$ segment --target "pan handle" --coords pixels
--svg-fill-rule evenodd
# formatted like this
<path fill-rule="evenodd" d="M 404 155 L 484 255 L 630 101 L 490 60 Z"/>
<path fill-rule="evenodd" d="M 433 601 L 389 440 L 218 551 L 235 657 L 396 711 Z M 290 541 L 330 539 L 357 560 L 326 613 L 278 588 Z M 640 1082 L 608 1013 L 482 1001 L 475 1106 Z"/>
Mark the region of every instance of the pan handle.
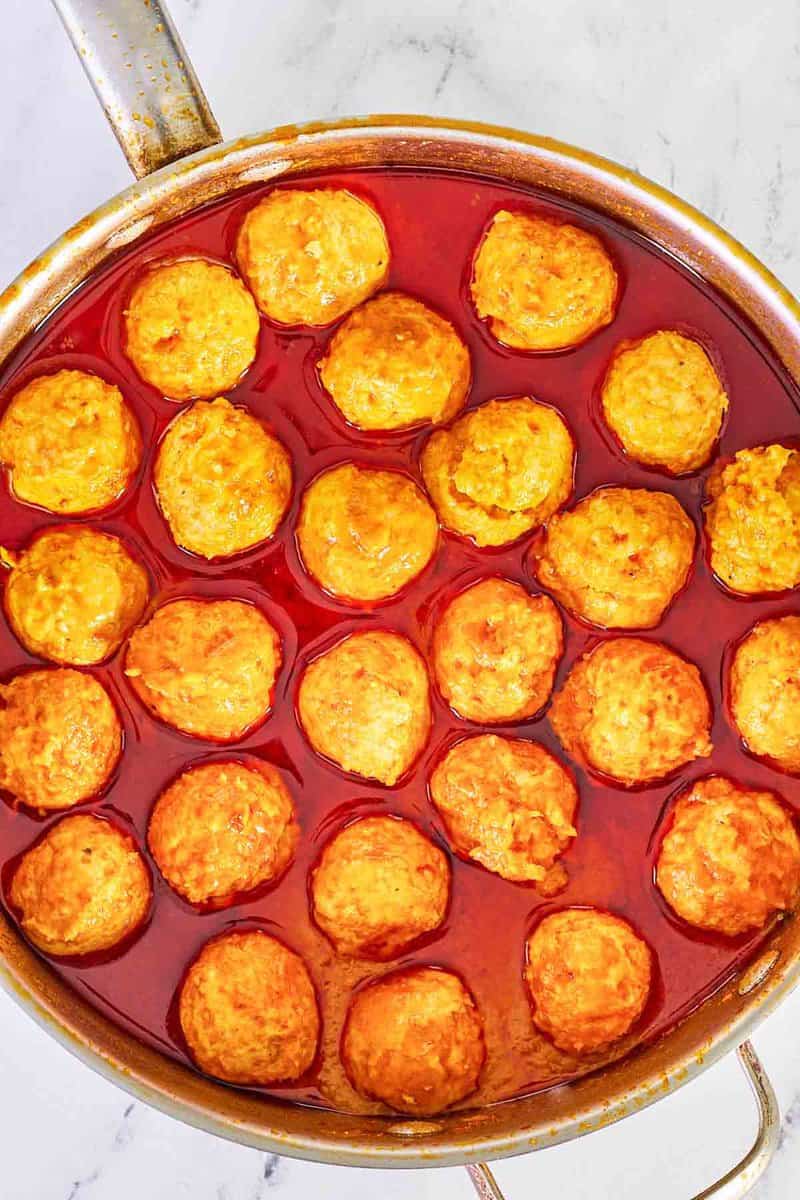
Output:
<path fill-rule="evenodd" d="M 158 0 L 53 0 L 121 147 L 137 179 L 188 154 L 221 141 L 221 133 L 164 3 Z"/>
<path fill-rule="evenodd" d="M 744 1158 L 723 1177 L 696 1195 L 692 1200 L 739 1200 L 748 1195 L 769 1164 L 778 1145 L 780 1133 L 780 1114 L 773 1087 L 751 1043 L 745 1040 L 737 1050 L 738 1057 L 757 1102 L 759 1115 L 759 1125 L 755 1142 Z M 466 1166 L 475 1190 L 480 1200 L 504 1200 L 503 1194 L 488 1164 L 479 1163 Z"/>

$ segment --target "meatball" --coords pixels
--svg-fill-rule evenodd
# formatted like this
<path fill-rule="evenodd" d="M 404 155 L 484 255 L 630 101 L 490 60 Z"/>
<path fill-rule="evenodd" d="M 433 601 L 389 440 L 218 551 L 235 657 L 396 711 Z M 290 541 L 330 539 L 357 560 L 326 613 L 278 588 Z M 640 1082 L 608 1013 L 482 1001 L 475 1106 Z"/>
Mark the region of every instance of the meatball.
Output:
<path fill-rule="evenodd" d="M 602 386 L 601 400 L 603 417 L 626 453 L 640 463 L 677 475 L 698 470 L 708 462 L 719 435 L 729 399 L 707 354 L 698 342 L 675 331 L 658 331 L 633 343 L 624 343 L 615 354 Z"/>
<path fill-rule="evenodd" d="M 777 912 L 792 910 L 800 898 L 800 841 L 790 815 L 773 792 L 749 790 L 727 777 L 715 776 L 694 782 L 679 796 L 668 819 L 668 828 L 660 847 L 656 867 L 656 882 L 666 901 L 678 916 L 694 926 L 731 936 L 762 927 Z"/>
<path fill-rule="evenodd" d="M 310 190 L 290 189 L 274 191 L 249 211 L 239 231 L 236 250 L 237 261 L 256 298 L 259 308 L 270 320 L 286 325 L 327 326 L 368 298 L 384 283 L 388 273 L 390 252 L 385 228 L 378 213 L 367 203 L 344 189 L 327 188 Z"/>
<path fill-rule="evenodd" d="M 125 661 L 125 674 L 142 702 L 162 721 L 192 736 L 225 742 L 238 740 L 264 719 L 271 708 L 274 685 L 281 662 L 281 647 L 278 633 L 257 608 L 243 601 L 183 599 L 166 603 L 131 637 Z"/>
<path fill-rule="evenodd" d="M 433 433 L 424 447 L 421 464 L 424 481 L 443 525 L 457 534 L 471 537 L 480 547 L 509 543 L 543 522 L 568 500 L 573 485 L 574 443 L 565 422 L 557 411 L 528 397 L 489 401 L 463 415 L 450 427 Z"/>
<path fill-rule="evenodd" d="M 568 610 L 583 620 L 604 628 L 640 629 L 655 626 L 686 583 L 693 564 L 696 540 L 695 526 L 675 497 L 665 493 L 618 487 L 602 487 L 578 502 L 571 511 L 554 515 L 532 549 L 531 566 L 540 585 L 550 590 Z"/>
<path fill-rule="evenodd" d="M 501 343 L 517 349 L 532 351 L 552 351 L 574 346 L 613 320 L 619 286 L 613 262 L 599 239 L 582 228 L 535 215 L 501 210 L 492 219 L 477 251 L 471 288 L 472 298 L 479 317 L 488 320 L 490 331 Z"/>
<path fill-rule="evenodd" d="M 132 838 L 110 822 L 94 815 L 74 814 L 59 820 L 24 854 L 12 878 L 10 897 L 12 906 L 18 911 L 22 928 L 33 943 L 47 954 L 70 956 L 108 951 L 138 928 L 149 911 L 152 889 L 148 870 Z"/>
<path fill-rule="evenodd" d="M 299 835 L 292 799 L 278 771 L 267 762 L 249 763 L 226 761 L 205 764 L 188 769 L 158 797 L 148 825 L 148 846 L 161 872 L 171 887 L 192 904 L 221 906 L 241 894 L 277 878 L 291 861 Z"/>
<path fill-rule="evenodd" d="M 788 616 L 759 622 L 738 645 L 731 664 L 729 679 L 729 699 L 733 721 L 747 747 L 754 755 L 768 759 L 785 771 L 800 773 L 800 616 Z"/>
<path fill-rule="evenodd" d="M 732 591 L 747 594 L 778 592 L 796 587 L 800 582 L 800 453 L 777 443 L 739 451 L 731 462 L 714 470 L 708 480 L 705 524 L 711 566 L 718 579 Z"/>
<path fill-rule="evenodd" d="M 451 419 L 463 406 L 471 379 L 470 354 L 451 323 L 414 298 L 395 291 L 382 294 L 354 311 L 336 331 L 319 366 L 321 381 L 345 419 L 361 430 L 397 430 L 423 423 L 437 424 Z"/>
<path fill-rule="evenodd" d="M 285 447 L 248 412 L 221 397 L 210 403 L 201 400 L 179 414 L 167 430 L 158 450 L 154 471 L 154 481 L 159 503 L 176 543 L 184 549 L 208 559 L 234 555 L 272 537 L 288 508 L 292 487 L 291 459 Z"/>
<path fill-rule="evenodd" d="M 438 545 L 438 525 L 434 511 L 414 481 L 398 472 L 346 464 L 325 471 L 309 484 L 304 494 L 297 527 L 298 546 L 304 565 L 322 588 L 338 598 L 353 602 L 376 602 L 392 596 L 417 577 L 432 559 Z"/>
<path fill-rule="evenodd" d="M 0 787 L 11 793 L 16 801 L 38 810 L 69 808 L 97 794 L 107 783 L 118 761 L 122 747 L 122 730 L 116 710 L 104 687 L 90 675 L 69 669 L 43 669 L 20 674 L 0 688 Z"/>
<path fill-rule="evenodd" d="M 180 401 L 195 398 L 210 398 L 233 388 L 256 357 L 260 323 L 255 302 L 238 278 L 225 266 L 197 258 L 152 265 L 137 281 L 124 314 L 126 352 L 141 377 L 169 399 Z"/>
<path fill-rule="evenodd" d="M 483 723 L 500 723 L 525 720 L 535 715 L 548 702 L 563 649 L 563 626 L 555 604 L 546 596 L 531 596 L 522 586 L 501 578 L 487 578 L 471 585 L 452 600 L 436 623 L 432 643 L 433 670 L 441 694 L 460 717 Z"/>
<path fill-rule="evenodd" d="M 301 678 L 297 701 L 299 720 L 313 748 L 344 770 L 391 786 L 406 773 L 426 744 L 432 720 L 427 672 L 421 656 L 407 639 L 391 631 L 371 630 L 352 634 L 312 661 Z"/>
<path fill-rule="evenodd" d="M 420 937 L 438 928 L 444 920 L 450 892 L 450 868 L 445 854 L 407 820 L 392 816 L 364 817 L 345 827 L 326 845 L 310 880 L 314 920 L 341 954 L 363 959 L 384 960 L 395 957 Z"/>
<path fill-rule="evenodd" d="M 598 644 L 575 663 L 560 692 L 554 698 L 548 719 L 566 751 L 583 767 L 599 772 L 626 787 L 660 780 L 679 767 L 711 753 L 710 727 L 712 716 L 709 698 L 697 667 L 661 643 L 634 638 L 616 638 Z"/>
<path fill-rule="evenodd" d="M 11 569 L 5 588 L 5 610 L 14 633 L 29 653 L 71 666 L 97 664 L 113 654 L 142 615 L 149 600 L 150 585 L 147 572 L 117 537 L 87 527 L 51 528 L 41 533 L 17 556 L 6 556 Z"/>
<path fill-rule="evenodd" d="M 434 769 L 430 783 L 431 799 L 443 818 L 450 843 L 460 855 L 479 863 L 488 870 L 514 882 L 535 882 L 542 894 L 553 894 L 567 883 L 566 871 L 557 861 L 577 834 L 573 823 L 579 798 L 571 773 L 539 743 L 486 734 L 469 738 L 453 745 Z"/>
<path fill-rule="evenodd" d="M 55 374 L 35 378 L 14 395 L 0 422 L 0 461 L 8 468 L 11 490 L 17 499 L 63 515 L 88 512 L 109 506 L 125 492 L 140 463 L 142 446 L 138 425 L 118 388 L 87 372 L 63 369 Z"/>
<path fill-rule="evenodd" d="M 399 1111 L 415 1115 L 431 1115 L 448 1108 L 476 1090 L 485 1058 L 483 1023 L 475 1001 L 460 979 L 447 971 L 423 966 L 385 976 L 358 991 L 351 1002 L 342 1042 L 342 1061 L 354 1089 Z"/>
<path fill-rule="evenodd" d="M 572 908 L 544 917 L 527 941 L 525 977 L 532 1003 L 534 1024 L 566 1053 L 582 1055 L 604 1049 L 628 1033 L 644 1011 L 651 988 L 652 956 L 649 947 L 622 918 L 590 908 Z"/>
<path fill-rule="evenodd" d="M 205 1072 L 233 1084 L 258 1085 L 295 1081 L 311 1067 L 317 1051 L 320 1028 L 320 1018 L 314 987 L 304 961 L 279 941 L 261 930 L 232 931 L 207 943 L 189 969 L 180 991 L 179 1018 L 184 1038 L 197 1065 Z"/>

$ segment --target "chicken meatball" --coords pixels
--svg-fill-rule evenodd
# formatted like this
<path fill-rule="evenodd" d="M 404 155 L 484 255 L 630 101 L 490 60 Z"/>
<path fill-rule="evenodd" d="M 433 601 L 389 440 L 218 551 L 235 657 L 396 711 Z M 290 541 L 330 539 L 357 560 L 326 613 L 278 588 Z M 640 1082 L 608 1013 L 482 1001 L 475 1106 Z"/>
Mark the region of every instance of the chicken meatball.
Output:
<path fill-rule="evenodd" d="M 711 567 L 719 580 L 732 591 L 747 594 L 772 593 L 794 588 L 800 584 L 800 453 L 777 443 L 739 451 L 731 462 L 716 468 L 708 479 L 705 523 Z"/>
<path fill-rule="evenodd" d="M 271 708 L 274 685 L 281 662 L 280 635 L 256 607 L 242 601 L 185 599 L 173 601 L 158 609 L 149 622 L 135 632 L 130 641 L 125 662 L 125 674 L 142 702 L 162 721 L 192 736 L 225 742 L 238 740 L 264 719 Z"/>
<path fill-rule="evenodd" d="M 532 1003 L 534 1024 L 560 1049 L 568 1053 L 582 1055 L 604 1049 L 628 1033 L 643 1013 L 650 993 L 652 970 L 652 957 L 649 947 L 622 918 L 590 908 L 573 908 L 552 914 L 541 921 L 527 941 L 525 977 Z"/>
<path fill-rule="evenodd" d="M 69 669 L 47 669 L 25 672 L 0 687 L 0 786 L 11 794 L 16 801 L 38 810 L 52 810 L 72 807 L 99 793 L 111 776 L 122 750 L 122 730 L 116 710 L 104 687 L 90 675 Z"/>
<path fill-rule="evenodd" d="M 470 354 L 451 323 L 414 298 L 394 291 L 380 295 L 354 311 L 336 331 L 319 366 L 321 381 L 345 419 L 361 430 L 397 430 L 423 423 L 438 424 L 451 419 L 463 406 L 471 379 Z"/>
<path fill-rule="evenodd" d="M 256 357 L 260 323 L 255 302 L 238 278 L 225 266 L 197 258 L 162 263 L 148 268 L 135 284 L 124 316 L 126 352 L 141 377 L 167 398 L 178 401 L 196 398 L 211 398 L 234 387 Z"/>
<path fill-rule="evenodd" d="M 696 540 L 695 525 L 673 495 L 641 489 L 602 487 L 584 498 L 570 511 L 554 515 L 532 549 L 531 566 L 540 585 L 548 589 L 571 613 L 590 623 L 605 628 L 641 629 L 655 626 L 686 583 L 693 564 Z"/>
<path fill-rule="evenodd" d="M 434 769 L 430 783 L 431 799 L 443 818 L 450 843 L 460 855 L 479 863 L 488 870 L 514 882 L 534 882 L 543 894 L 553 894 L 567 883 L 566 871 L 557 861 L 577 834 L 573 823 L 579 797 L 571 773 L 539 743 L 486 734 L 469 738 L 453 745 Z"/>
<path fill-rule="evenodd" d="M 154 481 L 159 504 L 177 545 L 206 559 L 235 555 L 273 536 L 288 507 L 292 486 L 291 460 L 285 447 L 249 413 L 221 397 L 210 403 L 201 400 L 179 414 L 167 430 L 158 450 L 154 471 Z"/>
<path fill-rule="evenodd" d="M 72 527 L 44 530 L 20 554 L 3 556 L 11 569 L 5 586 L 5 608 L 11 627 L 23 646 L 31 653 L 56 662 L 74 665 L 96 665 L 114 653 L 143 613 L 148 602 L 150 586 L 148 574 L 117 537 L 88 528 Z"/>
<path fill-rule="evenodd" d="M 398 472 L 346 464 L 325 471 L 309 484 L 304 494 L 297 527 L 298 546 L 305 567 L 324 590 L 341 599 L 352 602 L 377 602 L 392 596 L 417 577 L 432 559 L 438 545 L 438 525 L 434 511 L 414 481 Z"/>
<path fill-rule="evenodd" d="M 274 322 L 286 325 L 328 326 L 369 297 L 386 281 L 389 265 L 389 245 L 382 219 L 371 206 L 345 189 L 324 188 L 311 190 L 287 189 L 274 191 L 249 211 L 241 227 L 236 246 L 237 261 L 263 313 Z"/>
<path fill-rule="evenodd" d="M 548 719 L 566 751 L 583 767 L 596 771 L 628 787 L 662 779 L 679 767 L 711 753 L 710 729 L 712 714 L 709 698 L 697 667 L 661 643 L 634 638 L 616 638 L 598 644 L 574 664 L 565 683 L 553 700 Z"/>
<path fill-rule="evenodd" d="M 342 1042 L 342 1059 L 347 1075 L 357 1091 L 405 1114 L 433 1115 L 462 1100 L 476 1090 L 485 1058 L 483 1023 L 475 1001 L 459 977 L 446 971 L 423 966 L 385 976 L 356 992 L 350 1007 Z"/>
<path fill-rule="evenodd" d="M 232 931 L 207 943 L 189 969 L 180 991 L 179 1018 L 184 1038 L 197 1065 L 208 1074 L 233 1084 L 263 1085 L 297 1080 L 311 1067 L 317 1051 L 321 1023 L 314 987 L 304 961 L 279 941 L 261 930 Z"/>
<path fill-rule="evenodd" d="M 83 955 L 110 950 L 139 927 L 150 909 L 152 889 L 148 870 L 131 836 L 108 821 L 94 815 L 74 814 L 59 820 L 24 854 L 11 880 L 10 899 L 25 933 L 37 947 L 47 953 L 62 956 Z"/>
<path fill-rule="evenodd" d="M 524 720 L 535 715 L 548 701 L 563 648 L 563 626 L 557 608 L 547 596 L 531 596 L 522 586 L 504 579 L 488 578 L 471 585 L 451 601 L 436 624 L 432 641 L 433 670 L 440 693 L 460 717 L 483 723 L 501 723 Z"/>
<path fill-rule="evenodd" d="M 640 463 L 677 475 L 696 471 L 708 462 L 719 435 L 728 404 L 728 398 L 713 364 L 699 342 L 674 331 L 658 331 L 633 343 L 624 343 L 615 354 L 602 386 L 601 401 L 604 419 L 627 454 Z"/>
<path fill-rule="evenodd" d="M 299 720 L 313 748 L 344 770 L 391 786 L 405 774 L 426 744 L 432 720 L 427 672 L 421 656 L 407 639 L 391 631 L 371 630 L 352 634 L 309 663 L 301 679 L 297 701 Z"/>
<path fill-rule="evenodd" d="M 511 542 L 543 522 L 568 500 L 573 485 L 574 443 L 562 416 L 554 409 L 527 397 L 488 401 L 463 415 L 450 427 L 433 433 L 424 447 L 421 464 L 424 481 L 443 525 L 458 534 L 472 538 L 478 546 L 494 546 Z"/>
<path fill-rule="evenodd" d="M 660 847 L 656 868 L 656 882 L 666 901 L 678 916 L 695 926 L 730 936 L 763 927 L 775 913 L 793 909 L 800 898 L 800 840 L 791 817 L 774 792 L 750 790 L 725 777 L 714 776 L 692 783 L 677 800 L 668 819 L 668 828 Z"/>
<path fill-rule="evenodd" d="M 148 825 L 148 846 L 164 878 L 173 889 L 192 904 L 221 906 L 242 894 L 277 878 L 290 863 L 299 835 L 292 799 L 278 771 L 268 763 L 225 761 L 201 765 L 188 769 L 158 797 Z"/>
<path fill-rule="evenodd" d="M 800 616 L 788 616 L 759 622 L 738 645 L 731 664 L 729 680 L 729 699 L 733 721 L 748 749 L 756 756 L 766 758 L 785 771 L 800 774 Z"/>
<path fill-rule="evenodd" d="M 526 351 L 552 351 L 574 346 L 613 320 L 619 284 L 612 260 L 599 239 L 582 228 L 535 215 L 501 210 L 493 218 L 476 253 L 471 289 L 473 302 L 480 318 L 487 320 L 493 336 L 503 344 Z"/>
<path fill-rule="evenodd" d="M 141 439 L 138 425 L 118 388 L 93 375 L 79 370 L 64 370 L 34 379 L 15 394 L 0 421 L 0 460 L 8 469 L 11 489 L 17 499 L 60 514 L 84 513 L 108 507 L 126 491 L 141 459 Z"/>
<path fill-rule="evenodd" d="M 395 957 L 420 937 L 438 928 L 444 920 L 450 892 L 450 868 L 445 854 L 407 820 L 392 816 L 365 817 L 346 826 L 326 845 L 310 880 L 314 920 L 341 954 L 363 959 L 384 960 Z"/>

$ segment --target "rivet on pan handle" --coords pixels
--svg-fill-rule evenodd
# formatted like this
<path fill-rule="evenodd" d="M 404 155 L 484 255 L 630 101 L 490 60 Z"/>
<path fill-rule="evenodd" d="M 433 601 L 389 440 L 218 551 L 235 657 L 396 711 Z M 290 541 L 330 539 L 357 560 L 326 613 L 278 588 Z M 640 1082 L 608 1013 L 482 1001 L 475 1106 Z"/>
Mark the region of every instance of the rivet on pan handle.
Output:
<path fill-rule="evenodd" d="M 121 147 L 137 179 L 188 154 L 221 141 L 220 131 L 164 3 L 159 0 L 53 0 Z"/>
<path fill-rule="evenodd" d="M 759 1113 L 759 1125 L 755 1142 L 743 1159 L 722 1178 L 696 1195 L 692 1200 L 739 1200 L 748 1195 L 768 1166 L 778 1145 L 780 1133 L 780 1114 L 774 1090 L 751 1043 L 747 1040 L 737 1049 L 737 1054 L 757 1102 Z M 488 1164 L 480 1163 L 466 1167 L 480 1200 L 504 1200 L 503 1194 Z"/>

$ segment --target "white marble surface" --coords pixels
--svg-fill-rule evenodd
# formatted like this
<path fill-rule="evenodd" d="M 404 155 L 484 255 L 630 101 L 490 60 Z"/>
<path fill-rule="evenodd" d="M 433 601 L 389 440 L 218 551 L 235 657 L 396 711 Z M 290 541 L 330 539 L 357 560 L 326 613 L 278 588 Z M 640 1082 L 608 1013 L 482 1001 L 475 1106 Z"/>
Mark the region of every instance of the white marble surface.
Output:
<path fill-rule="evenodd" d="M 172 9 L 226 136 L 299 119 L 375 111 L 412 111 L 478 118 L 547 133 L 607 154 L 664 183 L 722 222 L 796 290 L 800 290 L 800 12 L 795 0 L 709 0 L 662 5 L 634 4 L 627 0 L 567 0 L 547 6 L 523 0 L 407 0 L 391 6 L 370 0 L 172 0 Z M 94 1075 L 49 1040 L 6 996 L 0 994 L 0 1196 L 7 1200 L 260 1200 L 273 1194 L 292 1200 L 309 1196 L 466 1199 L 472 1192 L 462 1171 L 366 1172 L 279 1161 L 189 1129 L 136 1102 Z M 129 181 L 128 171 L 47 0 L 1 0 L 3 57 L 0 95 L 0 287 L 64 227 Z M 572 1200 L 612 1195 L 619 1200 L 683 1200 L 725 1170 L 745 1149 L 755 1121 L 750 1099 L 734 1062 L 728 1060 L 659 1105 L 583 1141 L 497 1166 L 509 1197 L 556 1192 Z M 800 992 L 764 1025 L 754 1040 L 775 1082 L 784 1113 L 782 1148 L 757 1194 L 760 1200 L 789 1200 L 796 1195 L 800 1164 Z"/>

